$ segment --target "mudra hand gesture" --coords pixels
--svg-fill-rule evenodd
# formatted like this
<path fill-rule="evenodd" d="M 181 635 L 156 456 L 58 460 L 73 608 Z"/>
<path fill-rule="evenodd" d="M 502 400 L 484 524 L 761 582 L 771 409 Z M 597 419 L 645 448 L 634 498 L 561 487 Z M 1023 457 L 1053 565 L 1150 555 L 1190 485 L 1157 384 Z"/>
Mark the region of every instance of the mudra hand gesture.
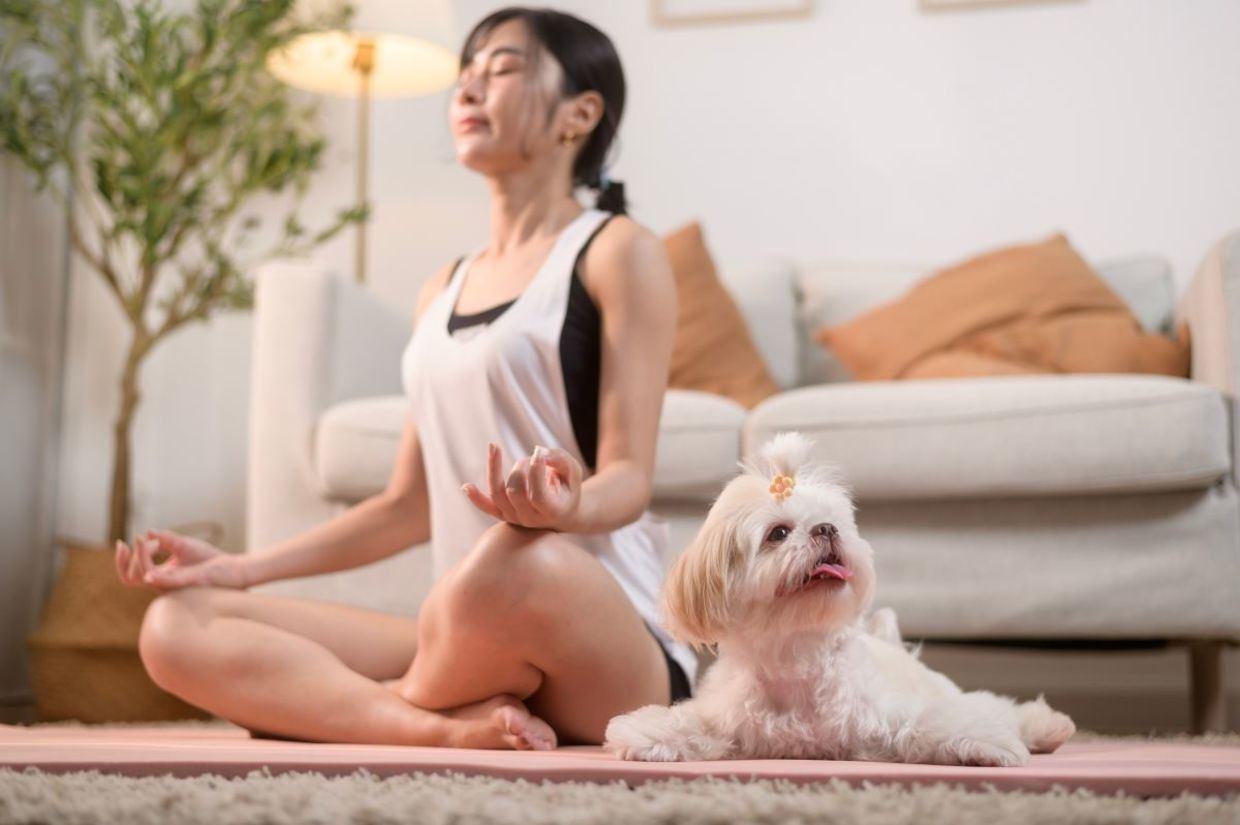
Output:
<path fill-rule="evenodd" d="M 239 559 L 203 540 L 165 530 L 150 530 L 136 537 L 132 548 L 123 541 L 117 540 L 115 558 L 118 573 L 122 581 L 129 586 L 146 586 L 161 590 L 177 589 L 185 586 L 203 585 L 242 589 L 246 587 Z M 154 562 L 154 555 L 161 550 L 166 551 L 168 557 L 161 563 Z"/>
<path fill-rule="evenodd" d="M 488 445 L 487 494 L 471 483 L 463 484 L 462 491 L 477 508 L 498 519 L 517 526 L 567 531 L 579 505 L 583 470 L 581 464 L 565 450 L 536 447 L 530 456 L 520 458 L 505 476 L 503 472 L 503 456 L 499 447 L 493 443 Z"/>

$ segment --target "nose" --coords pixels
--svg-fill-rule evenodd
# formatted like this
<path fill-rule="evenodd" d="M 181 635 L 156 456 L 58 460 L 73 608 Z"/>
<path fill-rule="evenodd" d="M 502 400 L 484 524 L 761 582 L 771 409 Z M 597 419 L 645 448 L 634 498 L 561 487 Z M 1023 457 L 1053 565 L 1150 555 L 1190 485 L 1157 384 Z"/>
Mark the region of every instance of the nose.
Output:
<path fill-rule="evenodd" d="M 459 100 L 467 103 L 475 104 L 482 102 L 482 90 L 484 81 L 480 72 L 467 77 L 459 78 L 456 91 Z"/>
<path fill-rule="evenodd" d="M 838 536 L 838 530 L 833 523 L 821 523 L 814 526 L 811 531 L 811 536 L 817 538 L 824 538 L 828 540 L 832 540 Z"/>

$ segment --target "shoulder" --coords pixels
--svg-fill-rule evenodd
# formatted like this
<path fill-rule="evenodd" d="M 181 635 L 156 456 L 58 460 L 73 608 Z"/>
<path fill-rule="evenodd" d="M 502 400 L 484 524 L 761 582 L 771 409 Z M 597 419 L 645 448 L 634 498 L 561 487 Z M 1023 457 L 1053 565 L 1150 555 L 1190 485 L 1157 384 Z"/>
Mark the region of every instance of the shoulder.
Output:
<path fill-rule="evenodd" d="M 621 294 L 640 294 L 656 300 L 662 300 L 669 289 L 674 290 L 673 275 L 663 241 L 656 233 L 626 215 L 616 215 L 608 220 L 591 242 L 581 262 L 581 276 L 587 290 L 600 306 Z"/>
<path fill-rule="evenodd" d="M 415 325 L 430 304 L 444 289 L 461 259 L 458 257 L 431 276 L 422 286 L 419 291 L 413 318 Z"/>

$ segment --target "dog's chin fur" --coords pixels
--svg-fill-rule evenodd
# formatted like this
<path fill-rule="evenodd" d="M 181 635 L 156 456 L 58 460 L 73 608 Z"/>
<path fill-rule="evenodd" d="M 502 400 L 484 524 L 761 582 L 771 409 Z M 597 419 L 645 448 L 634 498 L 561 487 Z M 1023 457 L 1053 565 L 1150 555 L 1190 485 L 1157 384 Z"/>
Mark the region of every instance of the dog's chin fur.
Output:
<path fill-rule="evenodd" d="M 736 758 L 824 758 L 1003 766 L 1025 764 L 1031 752 L 1051 752 L 1075 732 L 1072 720 L 1038 700 L 1021 704 L 985 691 L 964 693 L 946 677 L 929 669 L 902 643 L 894 613 L 886 608 L 866 618 L 875 594 L 873 549 L 858 533 L 851 496 L 834 467 L 806 461 L 812 444 L 798 433 L 783 433 L 765 445 L 760 463 L 748 466 L 720 492 L 698 535 L 674 565 L 664 585 L 663 613 L 671 634 L 696 646 L 717 645 L 719 657 L 698 686 L 695 697 L 672 706 L 650 705 L 610 721 L 604 746 L 622 758 L 661 761 Z M 794 493 L 781 500 L 770 493 L 771 478 L 778 474 L 795 478 Z"/>

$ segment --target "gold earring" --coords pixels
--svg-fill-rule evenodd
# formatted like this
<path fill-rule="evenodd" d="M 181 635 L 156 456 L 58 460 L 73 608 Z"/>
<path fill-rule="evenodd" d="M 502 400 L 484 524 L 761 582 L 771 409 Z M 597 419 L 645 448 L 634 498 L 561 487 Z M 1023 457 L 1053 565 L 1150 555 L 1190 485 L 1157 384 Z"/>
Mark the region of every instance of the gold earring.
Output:
<path fill-rule="evenodd" d="M 570 131 L 561 136 L 561 144 L 566 146 L 571 145 L 574 141 L 576 137 L 575 132 Z"/>

